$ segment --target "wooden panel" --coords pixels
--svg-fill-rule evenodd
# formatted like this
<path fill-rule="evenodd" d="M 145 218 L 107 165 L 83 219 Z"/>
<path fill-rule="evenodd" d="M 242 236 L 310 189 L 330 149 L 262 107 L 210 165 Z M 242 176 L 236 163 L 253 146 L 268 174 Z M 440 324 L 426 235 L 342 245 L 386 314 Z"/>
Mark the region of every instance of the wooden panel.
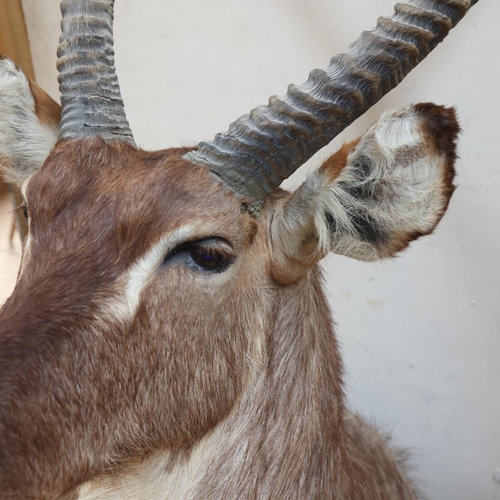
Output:
<path fill-rule="evenodd" d="M 19 66 L 29 78 L 34 79 L 34 74 L 27 32 L 21 2 L 21 0 L 0 0 L 0 53 L 9 57 Z"/>

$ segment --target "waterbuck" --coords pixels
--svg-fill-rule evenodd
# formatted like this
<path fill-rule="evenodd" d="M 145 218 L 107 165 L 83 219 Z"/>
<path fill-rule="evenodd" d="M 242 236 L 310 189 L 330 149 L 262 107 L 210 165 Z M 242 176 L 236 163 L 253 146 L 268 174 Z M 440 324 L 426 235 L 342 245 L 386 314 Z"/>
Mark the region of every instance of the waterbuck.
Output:
<path fill-rule="evenodd" d="M 394 17 L 380 19 L 374 31 L 364 33 L 345 54 L 334 57 L 326 71 L 314 70 L 306 83 L 240 118 L 214 140 L 195 147 L 149 152 L 136 147 L 125 115 L 113 63 L 112 34 L 113 0 L 64 0 L 59 62 L 62 109 L 7 59 L 0 60 L 0 146 L 2 174 L 22 188 L 29 229 L 16 288 L 0 313 L 0 497 L 7 500 L 32 499 L 415 499 L 419 494 L 404 472 L 404 461 L 372 427 L 344 406 L 342 367 L 318 263 L 329 251 L 366 261 L 392 257 L 417 237 L 431 233 L 445 212 L 452 193 L 456 140 L 459 129 L 453 109 L 426 103 L 386 113 L 363 137 L 342 147 L 293 194 L 279 189 L 281 182 L 403 79 L 446 35 L 477 0 L 415 0 L 396 6 Z"/>

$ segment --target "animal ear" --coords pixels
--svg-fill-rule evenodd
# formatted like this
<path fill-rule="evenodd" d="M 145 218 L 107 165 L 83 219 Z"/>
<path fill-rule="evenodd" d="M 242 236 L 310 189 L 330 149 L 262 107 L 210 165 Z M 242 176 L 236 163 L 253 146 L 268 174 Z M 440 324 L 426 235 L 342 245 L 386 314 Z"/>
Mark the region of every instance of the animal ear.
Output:
<path fill-rule="evenodd" d="M 445 212 L 454 189 L 453 184 L 457 137 L 460 129 L 453 109 L 426 103 L 387 113 L 361 138 L 347 145 L 331 157 L 315 172 L 310 175 L 297 191 L 278 201 L 271 226 L 271 243 L 275 268 L 275 278 L 282 283 L 290 283 L 302 277 L 313 265 L 330 251 L 357 259 L 368 261 L 391 257 L 408 246 L 409 242 L 423 235 L 431 233 Z"/>
<path fill-rule="evenodd" d="M 24 74 L 11 60 L 0 55 L 0 171 L 7 181 L 20 186 L 24 180 L 41 167 L 58 138 L 58 130 L 61 111 L 61 107 L 37 85 L 29 80 Z"/>

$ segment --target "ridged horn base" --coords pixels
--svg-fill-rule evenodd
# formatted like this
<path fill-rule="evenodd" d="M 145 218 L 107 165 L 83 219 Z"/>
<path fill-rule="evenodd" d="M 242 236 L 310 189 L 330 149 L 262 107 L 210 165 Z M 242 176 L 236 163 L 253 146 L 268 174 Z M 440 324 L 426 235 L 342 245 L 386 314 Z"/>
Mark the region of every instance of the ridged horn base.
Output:
<path fill-rule="evenodd" d="M 60 89 L 61 93 L 62 115 L 60 126 L 60 138 L 69 139 L 98 136 L 110 141 L 119 140 L 135 144 L 132 133 L 126 118 L 114 64 L 113 35 L 113 8 L 114 0 L 63 0 L 60 5 L 63 18 L 61 23 L 62 33 L 58 50 L 58 64 Z"/>
<path fill-rule="evenodd" d="M 189 161 L 207 166 L 238 193 L 251 201 L 251 211 L 257 212 L 264 198 L 310 158 L 392 89 L 440 43 L 478 0 L 412 0 L 407 4 L 397 3 L 394 15 L 389 18 L 380 18 L 374 30 L 365 32 L 350 47 L 347 53 L 335 56 L 326 70 L 311 71 L 308 81 L 299 86 L 290 85 L 284 97 L 271 96 L 267 106 L 257 107 L 231 124 L 228 131 L 217 135 L 213 141 L 200 143 L 199 147 L 185 156 Z"/>

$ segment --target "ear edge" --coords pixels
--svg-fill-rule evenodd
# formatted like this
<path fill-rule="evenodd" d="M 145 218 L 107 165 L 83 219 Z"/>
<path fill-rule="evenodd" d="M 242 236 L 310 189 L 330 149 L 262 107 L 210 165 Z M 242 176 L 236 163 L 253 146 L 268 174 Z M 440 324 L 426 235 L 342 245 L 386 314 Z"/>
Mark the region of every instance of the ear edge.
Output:
<path fill-rule="evenodd" d="M 61 107 L 54 101 L 37 85 L 30 81 L 18 67 L 8 58 L 0 56 L 0 171 L 8 182 L 14 183 L 19 186 L 32 174 L 38 170 L 42 165 L 58 139 L 58 119 Z"/>
<path fill-rule="evenodd" d="M 316 171 L 310 174 L 304 183 L 278 206 L 272 229 L 273 248 L 280 264 L 276 273 L 280 282 L 296 279 L 306 272 L 329 251 L 365 261 L 394 257 L 418 237 L 432 233 L 446 211 L 454 188 L 456 149 L 457 138 L 460 129 L 453 109 L 426 103 L 384 114 L 362 139 L 345 145 Z M 378 214 L 375 201 L 369 199 L 373 194 L 362 176 L 369 176 L 371 167 L 362 160 L 363 154 L 371 161 L 382 161 L 382 169 L 376 171 L 383 182 L 393 183 L 396 187 L 381 198 L 384 212 Z M 378 125 L 385 127 L 384 119 L 392 127 L 400 123 L 402 128 L 391 133 L 396 134 L 388 144 L 370 152 L 368 141 L 376 142 L 374 131 Z M 403 143 L 396 144 L 402 137 L 411 147 L 405 165 L 398 165 L 395 153 L 409 147 Z M 418 199 L 412 201 L 412 189 L 425 194 L 432 208 L 424 211 Z M 401 197 L 400 205 L 384 207 L 392 195 Z M 372 219 L 377 223 L 377 227 L 366 227 Z M 350 186 L 348 182 L 360 180 L 359 186 Z M 357 161 L 359 172 L 352 172 L 353 166 Z M 343 229 L 338 235 L 334 230 L 338 227 Z M 412 167 L 416 171 L 411 178 Z M 292 238 L 290 231 L 297 233 Z M 375 205 L 375 215 L 371 210 Z"/>
<path fill-rule="evenodd" d="M 41 124 L 52 128 L 58 130 L 62 112 L 61 105 L 55 101 L 35 82 L 28 79 L 28 80 L 35 104 L 35 112 Z"/>

